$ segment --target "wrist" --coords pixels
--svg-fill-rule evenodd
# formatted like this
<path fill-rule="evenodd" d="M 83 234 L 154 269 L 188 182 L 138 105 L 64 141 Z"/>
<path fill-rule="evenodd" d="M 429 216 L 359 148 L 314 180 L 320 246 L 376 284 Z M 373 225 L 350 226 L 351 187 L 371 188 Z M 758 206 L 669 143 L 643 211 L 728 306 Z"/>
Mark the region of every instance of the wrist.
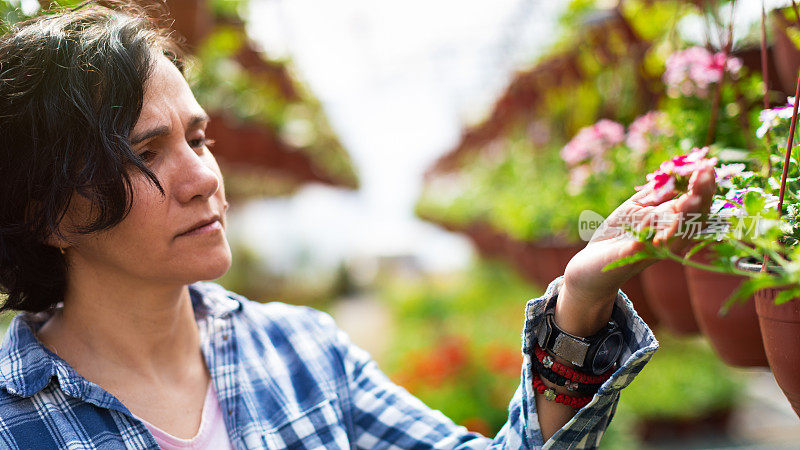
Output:
<path fill-rule="evenodd" d="M 557 325 L 563 330 L 576 336 L 587 337 L 596 333 L 606 325 L 611 317 L 615 300 L 617 296 L 617 290 L 610 292 L 597 292 L 593 294 L 584 293 L 577 289 L 565 279 L 556 301 L 554 319 Z"/>

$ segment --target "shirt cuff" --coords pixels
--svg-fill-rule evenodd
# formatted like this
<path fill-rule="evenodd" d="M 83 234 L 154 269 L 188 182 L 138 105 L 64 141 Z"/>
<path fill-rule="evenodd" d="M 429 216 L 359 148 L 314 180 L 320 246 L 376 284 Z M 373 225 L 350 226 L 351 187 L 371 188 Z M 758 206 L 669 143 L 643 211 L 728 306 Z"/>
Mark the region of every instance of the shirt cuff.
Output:
<path fill-rule="evenodd" d="M 544 444 L 544 448 L 557 447 L 563 444 L 577 445 L 577 448 L 591 447 L 599 442 L 612 416 L 619 398 L 619 391 L 631 383 L 658 348 L 658 342 L 649 327 L 636 312 L 626 294 L 620 290 L 615 301 L 626 319 L 621 329 L 623 336 L 623 349 L 617 361 L 617 368 L 610 378 L 603 383 L 590 402 L 585 406 Z M 523 369 L 523 391 L 532 396 L 533 392 L 529 391 L 532 381 L 531 351 L 539 329 L 542 325 L 548 301 L 557 295 L 563 283 L 563 276 L 551 282 L 543 296 L 527 301 L 526 310 L 523 343 L 524 364 Z M 538 421 L 534 401 L 530 398 L 531 406 L 525 415 L 527 421 Z M 533 438 L 540 441 L 541 434 Z"/>
<path fill-rule="evenodd" d="M 621 329 L 623 336 L 623 347 L 617 363 L 617 369 L 607 381 L 601 385 L 598 394 L 602 394 L 620 390 L 628 385 L 650 359 L 658 347 L 658 342 L 650 329 L 634 309 L 632 303 L 624 292 L 620 290 L 615 301 L 616 305 L 622 312 L 626 320 L 624 325 Z M 551 282 L 543 296 L 529 301 L 526 306 L 526 316 L 523 338 L 523 351 L 525 355 L 530 355 L 540 327 L 544 318 L 545 309 L 548 301 L 557 295 L 563 283 L 563 276 Z"/>

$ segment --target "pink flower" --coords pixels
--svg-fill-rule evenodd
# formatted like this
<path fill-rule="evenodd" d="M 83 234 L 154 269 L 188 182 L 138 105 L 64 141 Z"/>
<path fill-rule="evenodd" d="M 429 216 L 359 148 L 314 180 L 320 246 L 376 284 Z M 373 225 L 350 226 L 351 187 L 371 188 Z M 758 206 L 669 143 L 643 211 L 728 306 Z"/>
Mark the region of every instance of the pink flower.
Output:
<path fill-rule="evenodd" d="M 670 96 L 676 97 L 681 95 L 686 96 L 696 95 L 702 97 L 706 95 L 710 84 L 717 83 L 722 79 L 723 70 L 735 76 L 741 70 L 742 62 L 737 58 L 726 58 L 723 52 L 712 53 L 703 47 L 695 46 L 684 50 L 675 52 L 667 59 L 665 72 L 663 78 Z"/>
<path fill-rule="evenodd" d="M 605 141 L 609 147 L 619 144 L 625 139 L 625 131 L 622 125 L 616 122 L 606 119 L 602 119 L 593 126 L 593 130 L 597 137 Z"/>
<path fill-rule="evenodd" d="M 606 119 L 602 119 L 593 125 L 582 129 L 562 148 L 561 153 L 562 159 L 571 167 L 576 166 L 590 159 L 595 159 L 602 158 L 606 151 L 612 147 L 621 143 L 625 137 L 625 132 L 624 127 L 620 124 Z"/>
<path fill-rule="evenodd" d="M 569 173 L 569 179 L 567 187 L 568 194 L 577 195 L 582 190 L 592 173 L 592 171 L 590 167 L 586 165 L 579 165 L 579 166 L 572 168 Z"/>
<path fill-rule="evenodd" d="M 652 189 L 651 193 L 640 200 L 643 203 L 662 201 L 674 194 L 676 190 L 684 191 L 688 186 L 688 182 L 691 174 L 706 167 L 714 167 L 717 162 L 717 158 L 705 158 L 709 151 L 708 147 L 694 149 L 687 155 L 676 156 L 669 160 L 663 162 L 655 172 L 648 174 L 646 178 L 648 182 L 644 185 L 636 187 L 637 190 L 648 189 Z"/>
<path fill-rule="evenodd" d="M 670 135 L 671 131 L 666 121 L 666 114 L 659 111 L 651 111 L 638 117 L 631 123 L 626 141 L 626 145 L 632 149 L 635 153 L 642 154 L 646 153 L 655 137 Z"/>
<path fill-rule="evenodd" d="M 648 175 L 648 180 L 653 185 L 653 190 L 651 194 L 645 197 L 642 201 L 649 200 L 647 201 L 658 199 L 658 200 L 665 199 L 674 192 L 676 186 L 675 179 L 672 175 L 665 173 L 657 172 Z"/>

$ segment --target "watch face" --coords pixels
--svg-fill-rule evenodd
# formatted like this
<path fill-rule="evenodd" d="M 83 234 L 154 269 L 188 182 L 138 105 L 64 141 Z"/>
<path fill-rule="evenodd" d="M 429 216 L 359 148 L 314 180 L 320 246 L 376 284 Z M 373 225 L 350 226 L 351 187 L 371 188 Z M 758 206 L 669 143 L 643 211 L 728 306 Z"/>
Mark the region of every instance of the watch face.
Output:
<path fill-rule="evenodd" d="M 617 359 L 622 347 L 622 336 L 618 333 L 610 334 L 610 335 L 599 344 L 597 352 L 592 362 L 592 370 L 594 374 L 602 374 L 608 371 L 613 366 Z"/>

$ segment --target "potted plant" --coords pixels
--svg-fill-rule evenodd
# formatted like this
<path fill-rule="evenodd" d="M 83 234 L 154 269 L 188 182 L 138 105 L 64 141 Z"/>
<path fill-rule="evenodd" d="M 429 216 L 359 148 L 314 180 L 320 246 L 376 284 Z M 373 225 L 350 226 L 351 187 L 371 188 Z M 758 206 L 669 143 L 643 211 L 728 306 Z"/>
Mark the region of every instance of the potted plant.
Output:
<path fill-rule="evenodd" d="M 620 264 L 651 257 L 668 258 L 693 267 L 747 277 L 723 309 L 735 307 L 735 302 L 754 297 L 766 356 L 774 375 L 796 412 L 800 415 L 800 351 L 795 344 L 800 338 L 800 268 L 800 249 L 797 245 L 800 240 L 800 172 L 797 159 L 792 156 L 798 101 L 797 95 L 789 105 L 762 111 L 758 136 L 770 142 L 770 135 L 777 144 L 769 146 L 769 162 L 759 171 L 747 171 L 744 164 L 720 165 L 717 169 L 718 192 L 702 232 L 679 236 L 701 240 L 685 256 L 675 255 L 666 248 L 648 244 L 641 253 Z M 716 158 L 706 159 L 708 149 L 697 149 L 685 157 L 674 158 L 648 177 L 652 185 L 664 195 L 680 194 L 688 176 L 700 165 L 717 164 Z M 706 247 L 713 249 L 716 255 L 710 264 L 692 257 Z M 782 157 L 780 147 L 785 138 L 787 145 Z M 647 230 L 638 236 L 648 242 Z M 800 94 L 800 75 L 796 89 Z"/>
<path fill-rule="evenodd" d="M 690 296 L 692 310 L 701 331 L 706 337 L 716 352 L 726 364 L 737 367 L 766 367 L 768 364 L 762 341 L 760 325 L 752 298 L 730 309 L 724 314 L 720 314 L 727 301 L 745 280 L 744 276 L 712 271 L 687 265 L 683 267 Z M 710 264 L 716 257 L 710 250 L 702 250 L 692 258 L 704 264 Z M 681 264 L 674 260 L 670 263 Z"/>
<path fill-rule="evenodd" d="M 743 240 L 749 243 L 765 255 L 763 261 L 737 261 L 738 267 L 759 275 L 749 280 L 744 292 L 755 290 L 755 303 L 760 323 L 764 346 L 769 364 L 777 381 L 796 413 L 800 416 L 800 347 L 786 342 L 797 342 L 800 337 L 800 271 L 797 267 L 800 255 L 797 244 L 800 240 L 800 223 L 798 217 L 800 206 L 797 195 L 800 190 L 800 176 L 797 159 L 792 156 L 800 97 L 800 71 L 797 80 L 795 97 L 785 106 L 763 112 L 764 124 L 770 132 L 774 131 L 778 141 L 782 142 L 786 125 L 784 119 L 791 106 L 791 115 L 786 138 L 785 157 L 780 172 L 780 182 L 776 210 L 780 220 L 766 225 L 772 230 L 762 231 L 767 240 L 745 236 Z"/>
<path fill-rule="evenodd" d="M 758 79 L 743 72 L 741 60 L 727 57 L 727 50 L 714 53 L 702 47 L 692 47 L 673 53 L 666 61 L 663 79 L 667 94 L 661 105 L 674 132 L 673 140 L 669 144 L 685 150 L 687 145 L 698 146 L 711 143 L 717 148 L 745 148 L 751 145 L 747 135 L 750 129 L 750 118 L 746 109 L 735 115 L 727 112 L 738 110 L 753 101 Z M 735 365 L 763 364 L 763 354 L 759 356 L 760 345 L 752 345 L 752 353 L 733 350 L 748 346 L 749 338 L 759 334 L 754 311 L 738 310 L 730 317 L 719 318 L 716 312 L 730 293 L 741 283 L 741 279 L 692 268 L 684 271 L 676 261 L 662 261 L 645 270 L 643 275 L 648 284 L 652 306 L 674 332 L 692 333 L 702 328 L 726 361 Z M 747 151 L 740 151 L 738 155 L 747 155 Z"/>

